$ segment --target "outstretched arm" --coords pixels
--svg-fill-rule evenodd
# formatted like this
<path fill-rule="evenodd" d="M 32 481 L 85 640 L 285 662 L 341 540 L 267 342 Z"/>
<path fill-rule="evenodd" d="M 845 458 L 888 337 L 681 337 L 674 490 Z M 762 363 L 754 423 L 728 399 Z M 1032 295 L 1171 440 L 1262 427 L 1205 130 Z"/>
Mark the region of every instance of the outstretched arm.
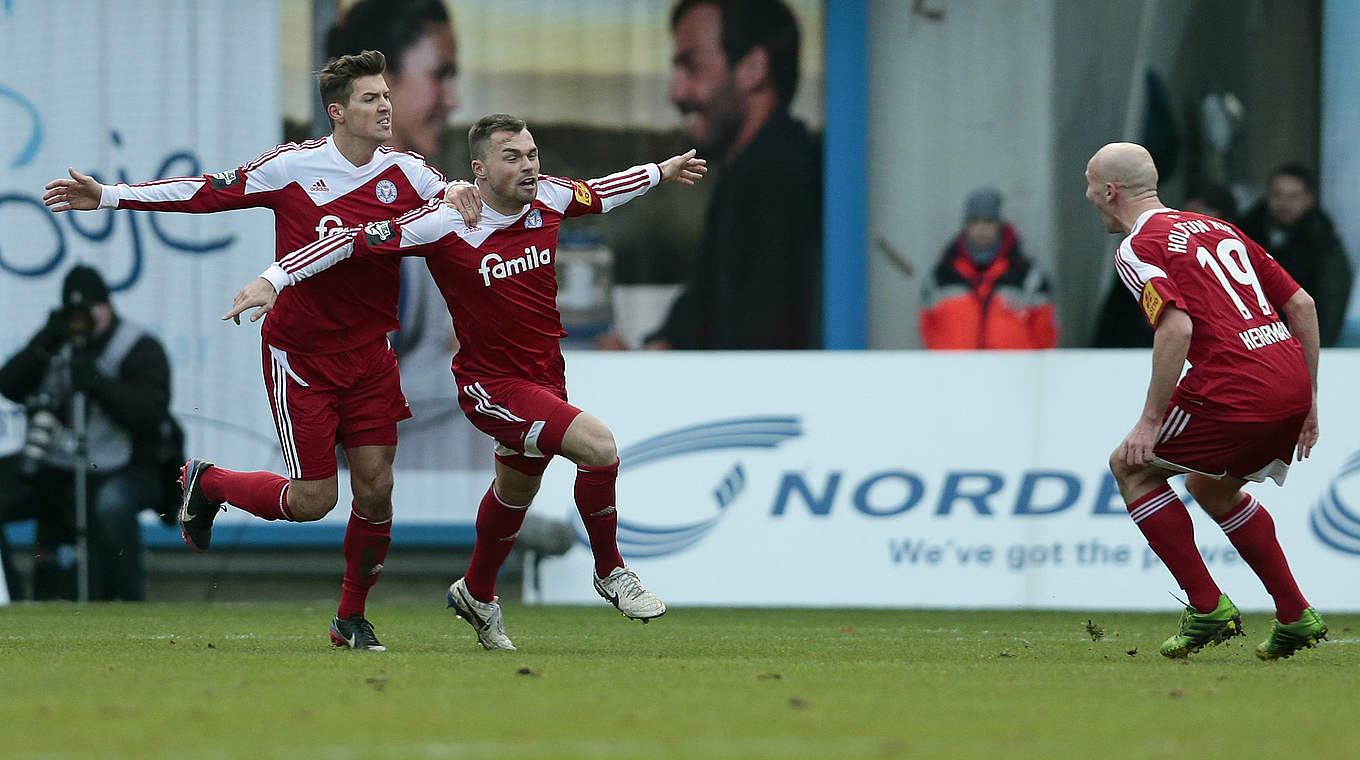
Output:
<path fill-rule="evenodd" d="M 364 228 L 342 228 L 285 256 L 273 264 L 258 277 L 241 288 L 234 298 L 233 306 L 222 318 L 240 324 L 240 314 L 254 307 L 250 321 L 255 322 L 265 316 L 273 307 L 281 290 L 312 275 L 330 268 L 353 255 L 356 246 L 365 233 L 365 229 L 385 225 L 390 234 L 391 220 L 379 223 L 371 223 Z"/>
<path fill-rule="evenodd" d="M 693 185 L 707 173 L 706 159 L 696 158 L 697 150 L 693 148 L 683 154 L 674 156 L 658 164 L 661 174 L 661 182 L 675 182 L 687 185 Z"/>
<path fill-rule="evenodd" d="M 696 151 L 692 149 L 686 153 L 672 157 L 660 163 L 638 165 L 606 176 L 584 181 L 544 175 L 539 189 L 547 191 L 546 199 L 551 206 L 570 216 L 607 212 L 644 194 L 651 188 L 664 182 L 674 182 L 691 186 L 707 172 L 706 160 L 695 158 Z"/>
<path fill-rule="evenodd" d="M 60 178 L 48 183 L 45 187 L 44 202 L 54 213 L 73 210 L 93 210 L 99 208 L 103 186 L 92 177 L 78 172 L 73 168 L 68 168 L 69 178 Z"/>
<path fill-rule="evenodd" d="M 282 257 L 237 293 L 232 308 L 222 318 L 240 323 L 240 314 L 255 307 L 250 321 L 257 321 L 272 309 L 279 293 L 282 289 L 332 267 L 351 256 L 386 255 L 426 255 L 434 250 L 433 246 L 446 236 L 452 234 L 454 213 L 441 198 L 435 198 L 419 209 L 408 212 L 397 219 L 370 222 L 360 227 L 342 228 Z"/>
<path fill-rule="evenodd" d="M 206 213 L 272 205 L 279 191 L 291 182 L 285 166 L 288 154 L 298 148 L 290 143 L 276 148 L 246 164 L 216 173 L 158 179 L 143 183 L 103 185 L 90 176 L 68 169 L 70 177 L 56 179 L 46 185 L 44 202 L 54 212 L 116 208 L 169 212 Z"/>

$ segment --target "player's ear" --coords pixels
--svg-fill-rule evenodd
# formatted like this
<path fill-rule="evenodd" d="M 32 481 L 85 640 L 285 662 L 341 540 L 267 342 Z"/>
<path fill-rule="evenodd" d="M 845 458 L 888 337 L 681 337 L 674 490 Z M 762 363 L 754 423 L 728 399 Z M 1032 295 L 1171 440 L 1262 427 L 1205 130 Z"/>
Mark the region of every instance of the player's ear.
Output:
<path fill-rule="evenodd" d="M 332 102 L 326 105 L 327 114 L 334 123 L 342 123 L 344 120 L 344 107 L 339 103 Z"/>
<path fill-rule="evenodd" d="M 471 163 L 471 167 L 474 175 L 477 179 L 486 179 L 485 165 L 478 159 L 473 159 Z"/>

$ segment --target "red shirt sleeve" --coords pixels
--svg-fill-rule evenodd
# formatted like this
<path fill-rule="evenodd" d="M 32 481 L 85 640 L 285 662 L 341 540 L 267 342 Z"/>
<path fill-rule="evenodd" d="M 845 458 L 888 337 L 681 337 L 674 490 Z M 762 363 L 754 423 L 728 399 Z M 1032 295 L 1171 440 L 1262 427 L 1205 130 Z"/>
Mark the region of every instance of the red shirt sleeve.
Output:
<path fill-rule="evenodd" d="M 1168 274 L 1164 255 L 1159 247 L 1144 240 L 1134 240 L 1131 244 L 1137 260 L 1151 266 L 1147 273 L 1151 275 L 1143 283 L 1141 290 L 1137 295 L 1141 312 L 1149 325 L 1155 328 L 1168 304 L 1175 304 L 1179 309 L 1185 310 L 1184 298 Z"/>
<path fill-rule="evenodd" d="M 224 171 L 192 177 L 176 177 L 129 185 L 123 184 L 113 186 L 118 208 L 170 212 L 209 213 L 244 208 L 272 206 L 277 193 L 290 182 L 285 169 L 286 153 L 297 145 L 290 144 L 278 147 L 246 164 Z"/>

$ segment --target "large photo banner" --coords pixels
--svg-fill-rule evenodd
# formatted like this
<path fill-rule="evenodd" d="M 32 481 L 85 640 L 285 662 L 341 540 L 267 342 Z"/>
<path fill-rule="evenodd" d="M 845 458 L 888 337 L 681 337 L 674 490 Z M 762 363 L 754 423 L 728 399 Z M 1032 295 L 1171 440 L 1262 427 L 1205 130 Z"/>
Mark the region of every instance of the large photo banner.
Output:
<path fill-rule="evenodd" d="M 588 178 L 673 155 L 699 143 L 695 113 L 722 105 L 677 79 L 699 63 L 679 54 L 671 16 L 675 0 L 551 2 L 344 0 L 336 4 L 150 0 L 54 4 L 17 0 L 0 4 L 0 47 L 7 55 L 0 77 L 0 114 L 11 126 L 0 146 L 0 353 L 10 357 L 31 338 L 60 299 L 62 279 L 77 264 L 93 265 L 107 278 L 118 313 L 149 328 L 168 351 L 173 375 L 172 410 L 186 430 L 188 451 L 237 470 L 282 470 L 282 461 L 260 375 L 259 324 L 234 326 L 218 321 L 236 289 L 262 271 L 274 254 L 271 212 L 255 210 L 203 215 L 108 211 L 54 214 L 42 207 L 43 186 L 72 167 L 109 184 L 231 170 L 281 143 L 327 134 L 313 74 L 328 57 L 370 48 L 385 51 L 394 112 L 392 148 L 418 153 L 449 177 L 470 178 L 466 128 L 484 113 L 507 112 L 525 117 L 543 149 L 543 172 Z M 699 253 L 710 192 L 737 151 L 710 139 L 701 146 L 714 159 L 711 180 L 695 191 L 642 198 L 625 213 L 574 221 L 556 253 L 564 318 L 575 346 L 637 347 L 662 321 Z M 400 331 L 392 335 L 414 417 L 402 425 L 394 500 L 406 522 L 470 524 L 492 471 L 491 443 L 462 419 L 448 367 L 458 342 L 446 309 L 421 260 L 405 261 Z M 790 0 L 786 4 L 801 35 L 800 51 L 783 62 L 798 73 L 789 108 L 794 120 L 821 134 L 823 5 L 817 0 Z M 0 400 L 0 454 L 18 450 L 26 433 L 21 405 Z M 511 57 L 502 43 L 503 29 L 519 29 L 533 41 Z M 244 525 L 253 518 L 230 510 L 222 521 Z M 341 507 L 325 519 L 343 526 L 348 511 Z M 342 472 L 340 505 L 351 498 Z"/>
<path fill-rule="evenodd" d="M 60 306 L 62 278 L 78 263 L 95 267 L 108 282 L 113 306 L 124 319 L 144 325 L 165 345 L 172 368 L 172 410 L 184 426 L 191 449 L 224 452 L 242 469 L 270 467 L 280 456 L 261 387 L 257 331 L 219 322 L 237 286 L 260 272 L 273 258 L 273 224 L 268 211 L 252 210 L 204 216 L 116 211 L 52 213 L 43 206 L 44 185 L 73 168 L 110 184 L 223 171 L 250 160 L 277 144 L 280 136 L 278 18 L 275 3 L 264 0 L 194 3 L 165 0 L 52 3 L 17 0 L 0 4 L 0 49 L 6 51 L 0 73 L 0 117 L 8 126 L 0 140 L 0 343 L 4 359 L 14 354 L 42 327 L 50 310 Z M 0 452 L 15 451 L 24 436 L 22 407 L 0 400 Z"/>
<path fill-rule="evenodd" d="M 1105 462 L 1141 411 L 1151 361 L 1143 351 L 1063 351 L 1059 352 L 746 354 L 633 357 L 573 354 L 567 362 L 572 401 L 612 426 L 622 456 L 618 494 L 620 548 L 631 566 L 667 602 L 682 605 L 772 605 L 1167 609 L 1178 588 L 1129 518 Z M 1360 464 L 1360 414 L 1343 379 L 1360 374 L 1360 354 L 1337 350 L 1323 355 L 1321 442 L 1309 460 L 1293 465 L 1284 488 L 1265 483 L 1247 487 L 1271 511 L 1283 546 L 1305 593 L 1319 609 L 1360 610 Z M 1243 609 L 1270 609 L 1269 597 L 1218 527 L 1192 504 L 1198 544 L 1212 573 Z M 541 602 L 593 601 L 591 553 L 580 540 L 566 556 L 542 561 L 527 595 Z M 554 463 L 533 509 L 571 519 L 584 537 L 570 502 L 573 467 Z"/>

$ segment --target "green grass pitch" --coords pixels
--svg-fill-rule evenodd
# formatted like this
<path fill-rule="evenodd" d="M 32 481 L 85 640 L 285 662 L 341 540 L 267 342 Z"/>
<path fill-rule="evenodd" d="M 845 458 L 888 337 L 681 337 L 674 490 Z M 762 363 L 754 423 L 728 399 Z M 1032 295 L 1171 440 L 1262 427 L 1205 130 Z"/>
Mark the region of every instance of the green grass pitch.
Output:
<path fill-rule="evenodd" d="M 333 608 L 322 603 L 91 605 L 58 604 L 0 607 L 0 758 L 486 758 L 967 758 L 1352 757 L 1360 743 L 1360 615 L 1328 615 L 1332 640 L 1284 662 L 1259 663 L 1251 650 L 1268 633 L 1268 614 L 1245 616 L 1247 635 L 1183 661 L 1165 660 L 1155 650 L 1178 622 L 1177 611 L 1154 615 L 1118 613 L 677 608 L 645 627 L 605 607 L 506 607 L 507 626 L 518 652 L 484 652 L 467 625 L 437 604 L 369 604 L 387 654 L 333 650 L 325 632 Z M 1099 640 L 1086 631 L 1088 618 L 1104 632 Z"/>

